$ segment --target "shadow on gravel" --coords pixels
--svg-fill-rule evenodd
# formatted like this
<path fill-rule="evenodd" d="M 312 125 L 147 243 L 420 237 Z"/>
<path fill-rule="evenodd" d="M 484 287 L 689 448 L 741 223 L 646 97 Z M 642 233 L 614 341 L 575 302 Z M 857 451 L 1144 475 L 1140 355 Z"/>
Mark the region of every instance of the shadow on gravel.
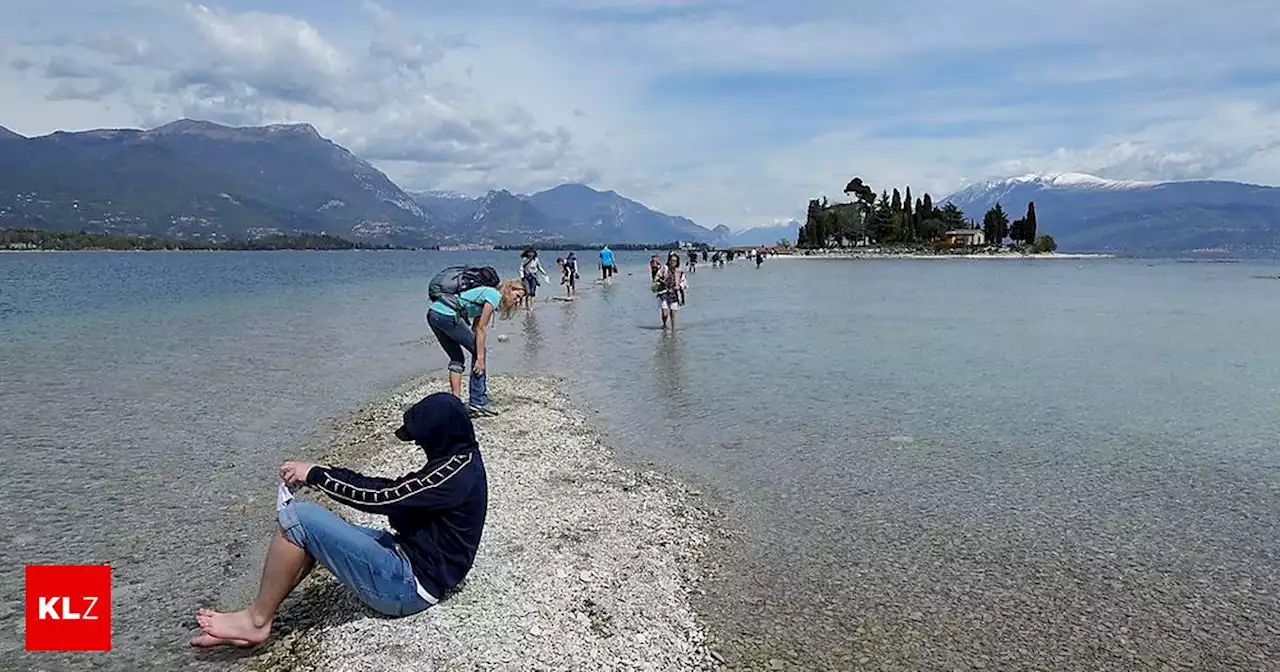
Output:
<path fill-rule="evenodd" d="M 195 655 L 196 659 L 208 662 L 224 662 L 245 661 L 253 664 L 254 669 L 308 669 L 306 664 L 315 652 L 311 649 L 308 634 L 365 618 L 390 618 L 371 609 L 358 600 L 350 590 L 340 584 L 323 568 L 319 568 L 284 602 L 273 625 L 271 638 L 261 646 L 245 649 L 227 646 L 213 649 L 197 649 Z"/>

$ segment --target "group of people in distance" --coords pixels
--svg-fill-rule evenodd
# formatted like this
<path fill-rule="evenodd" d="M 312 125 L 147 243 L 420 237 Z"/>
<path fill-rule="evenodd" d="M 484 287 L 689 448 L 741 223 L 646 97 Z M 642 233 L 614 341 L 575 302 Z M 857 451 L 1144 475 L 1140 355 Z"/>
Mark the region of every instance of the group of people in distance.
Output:
<path fill-rule="evenodd" d="M 293 460 L 281 464 L 276 533 L 270 543 L 256 598 L 245 609 L 228 613 L 200 608 L 195 616 L 200 633 L 189 642 L 196 647 L 234 646 L 250 648 L 268 640 L 280 604 L 320 562 L 365 604 L 384 615 L 403 616 L 419 612 L 443 600 L 466 577 L 474 561 L 487 515 L 487 479 L 472 419 L 497 415 L 488 398 L 486 357 L 489 330 L 495 315 L 506 320 L 521 306 L 531 308 L 541 281 L 551 281 L 532 248 L 523 251 L 518 279 L 501 280 L 492 267 L 449 267 L 432 279 L 426 323 L 448 358 L 449 391 L 427 395 L 407 410 L 394 436 L 402 442 L 413 442 L 426 454 L 423 467 L 397 478 L 368 476 L 349 469 Z M 679 253 L 672 251 L 663 265 L 655 254 L 650 260 L 651 288 L 659 304 L 663 327 L 674 328 L 676 315 L 685 301 L 687 284 Z M 318 504 L 292 499 L 292 489 L 306 486 L 356 510 L 386 516 L 389 530 L 353 525 Z M 557 261 L 568 297 L 574 297 L 579 262 L 573 253 Z M 618 272 L 613 253 L 607 246 L 600 251 L 601 280 L 606 283 Z M 462 374 L 469 375 L 467 402 L 462 402 Z M 690 251 L 689 271 L 696 267 L 696 252 Z M 724 265 L 718 252 L 712 264 Z"/>
<path fill-rule="evenodd" d="M 531 309 L 541 280 L 550 283 L 550 278 L 538 260 L 537 251 L 532 248 L 527 248 L 522 253 L 522 259 L 519 274 L 525 291 L 524 306 Z M 581 278 L 576 253 L 571 252 L 565 257 L 558 257 L 555 262 L 560 271 L 560 284 L 565 287 L 565 299 L 575 299 L 577 281 Z M 608 282 L 617 271 L 612 250 L 607 245 L 600 250 L 601 281 Z"/>

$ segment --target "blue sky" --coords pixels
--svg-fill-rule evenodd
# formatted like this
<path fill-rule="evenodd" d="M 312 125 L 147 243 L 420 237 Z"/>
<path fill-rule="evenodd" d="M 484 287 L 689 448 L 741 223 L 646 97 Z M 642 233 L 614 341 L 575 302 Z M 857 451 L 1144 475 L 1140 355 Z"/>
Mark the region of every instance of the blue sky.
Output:
<path fill-rule="evenodd" d="M 1224 178 L 1275 184 L 1280 182 L 1280 19 L 1271 0 L 1166 0 L 1053 3 L 1027 0 L 898 0 L 892 3 L 821 0 L 601 0 L 349 1 L 251 0 L 199 3 L 164 0 L 11 0 L 0 36 L 0 125 L 28 135 L 106 126 L 151 127 L 184 116 L 237 124 L 305 121 L 379 167 L 407 189 L 532 191 L 570 180 L 620 192 L 668 212 L 739 229 L 800 217 L 809 198 L 836 193 L 855 174 L 878 188 L 906 185 L 942 196 L 971 182 L 1032 172 L 1087 172 L 1118 179 Z"/>

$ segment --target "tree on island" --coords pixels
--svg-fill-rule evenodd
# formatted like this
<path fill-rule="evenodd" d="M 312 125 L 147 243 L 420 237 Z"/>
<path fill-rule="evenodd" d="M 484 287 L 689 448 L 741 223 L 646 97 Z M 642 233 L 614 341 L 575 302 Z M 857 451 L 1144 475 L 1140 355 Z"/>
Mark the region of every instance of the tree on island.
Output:
<path fill-rule="evenodd" d="M 1010 228 L 1010 238 L 1016 242 L 1025 245 L 1032 245 L 1037 239 L 1037 228 L 1034 202 L 1030 202 L 1025 216 L 1013 222 Z"/>
<path fill-rule="evenodd" d="M 908 185 L 905 189 L 905 195 L 903 201 L 902 223 L 903 231 L 902 239 L 908 241 L 913 241 L 917 240 L 916 233 L 917 215 L 919 208 L 913 208 L 911 190 Z"/>
<path fill-rule="evenodd" d="M 872 214 L 868 227 L 871 237 L 878 241 L 889 240 L 894 234 L 893 212 L 890 199 L 886 190 L 879 200 Z"/>
<path fill-rule="evenodd" d="M 1007 214 L 998 202 L 984 215 L 983 226 L 983 231 L 988 244 L 999 245 L 1008 236 L 1009 228 L 1009 220 Z"/>
<path fill-rule="evenodd" d="M 931 217 L 920 222 L 917 226 L 917 233 L 921 240 L 930 241 L 941 240 L 949 229 L 943 221 L 937 218 Z"/>
<path fill-rule="evenodd" d="M 971 225 L 966 219 L 962 210 L 953 203 L 947 202 L 938 213 L 938 218 L 944 225 L 947 230 L 955 230 L 967 228 Z"/>
<path fill-rule="evenodd" d="M 818 249 L 863 244 L 869 241 L 881 245 L 922 247 L 930 245 L 939 250 L 954 246 L 946 234 L 950 230 L 979 228 L 978 224 L 968 217 L 951 201 L 938 208 L 928 192 L 915 199 L 910 186 L 884 188 L 879 195 L 859 177 L 853 177 L 845 186 L 843 192 L 852 201 L 831 204 L 826 197 L 810 200 L 805 222 L 798 231 L 797 248 Z M 1007 212 L 998 203 L 983 216 L 981 227 L 990 245 L 1000 245 L 1011 236 L 1016 243 L 1039 249 L 1042 242 L 1037 230 L 1034 203 L 1028 204 L 1026 216 L 1019 219 L 1011 226 Z M 1043 243 L 1051 244 L 1051 238 Z"/>
<path fill-rule="evenodd" d="M 857 202 L 864 204 L 869 208 L 873 204 L 876 199 L 876 195 L 875 191 L 865 184 L 860 177 L 853 177 L 844 189 L 843 193 L 853 196 Z"/>

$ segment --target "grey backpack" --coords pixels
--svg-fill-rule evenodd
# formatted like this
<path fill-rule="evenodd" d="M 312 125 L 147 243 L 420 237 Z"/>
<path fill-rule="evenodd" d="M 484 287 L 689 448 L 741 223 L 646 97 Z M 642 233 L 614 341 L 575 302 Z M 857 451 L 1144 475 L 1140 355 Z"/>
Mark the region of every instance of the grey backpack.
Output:
<path fill-rule="evenodd" d="M 432 302 L 439 301 L 456 311 L 461 311 L 461 294 L 466 291 L 481 286 L 497 288 L 500 283 L 500 277 L 493 267 L 450 266 L 440 271 L 429 283 L 428 296 Z"/>

